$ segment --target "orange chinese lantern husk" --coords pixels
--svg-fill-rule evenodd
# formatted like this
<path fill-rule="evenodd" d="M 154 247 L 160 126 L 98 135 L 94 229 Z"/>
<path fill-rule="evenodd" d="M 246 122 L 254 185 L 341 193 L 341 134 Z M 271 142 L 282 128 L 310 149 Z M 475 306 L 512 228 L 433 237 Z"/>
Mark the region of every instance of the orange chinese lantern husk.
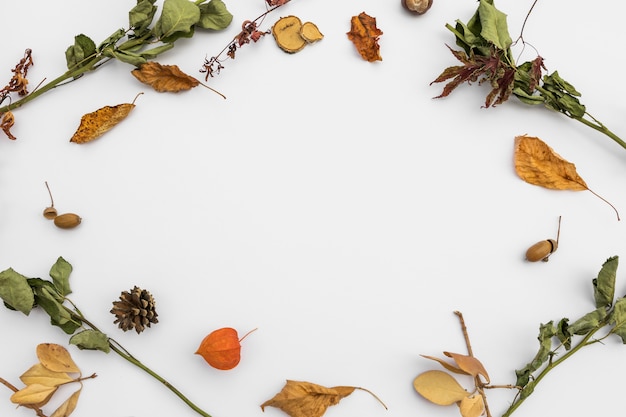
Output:
<path fill-rule="evenodd" d="M 210 366 L 220 370 L 229 370 L 237 366 L 240 361 L 240 357 L 241 347 L 239 338 L 236 330 L 232 328 L 222 328 L 212 332 L 203 339 L 198 349 L 195 353 L 201 355 Z"/>

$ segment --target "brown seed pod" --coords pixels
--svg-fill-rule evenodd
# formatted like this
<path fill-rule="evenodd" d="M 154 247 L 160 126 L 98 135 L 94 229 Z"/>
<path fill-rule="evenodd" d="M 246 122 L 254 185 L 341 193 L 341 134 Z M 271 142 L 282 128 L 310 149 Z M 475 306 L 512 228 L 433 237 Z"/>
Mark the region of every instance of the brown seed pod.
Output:
<path fill-rule="evenodd" d="M 560 233 L 560 228 L 561 218 L 559 215 L 559 224 L 557 234 L 557 240 L 549 239 L 538 242 L 533 245 L 527 250 L 526 255 L 526 259 L 531 262 L 535 262 L 540 261 L 547 262 L 551 254 L 555 252 L 558 248 L 559 237 Z"/>
<path fill-rule="evenodd" d="M 76 214 L 72 213 L 65 213 L 60 215 L 59 215 L 54 218 L 54 224 L 58 227 L 64 229 L 70 229 L 75 227 L 79 225 L 82 221 L 81 217 Z"/>
<path fill-rule="evenodd" d="M 50 220 L 55 218 L 57 215 L 57 211 L 54 207 L 54 203 L 50 189 L 46 180 L 45 184 L 49 194 L 51 202 L 50 206 L 45 208 L 43 212 L 43 215 L 45 218 Z"/>
<path fill-rule="evenodd" d="M 433 0 L 401 0 L 401 3 L 404 8 L 411 13 L 420 15 L 426 13 L 430 8 L 432 6 Z"/>

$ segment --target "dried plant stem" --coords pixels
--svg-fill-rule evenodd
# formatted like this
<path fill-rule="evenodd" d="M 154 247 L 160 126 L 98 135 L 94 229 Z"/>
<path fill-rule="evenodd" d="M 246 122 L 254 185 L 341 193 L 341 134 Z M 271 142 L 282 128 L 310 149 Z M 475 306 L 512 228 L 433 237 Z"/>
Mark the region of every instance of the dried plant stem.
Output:
<path fill-rule="evenodd" d="M 210 417 L 212 416 L 200 408 L 191 401 L 179 390 L 165 379 L 144 364 L 131 354 L 119 343 L 112 338 L 108 338 L 108 343 L 111 350 L 130 363 L 139 368 L 163 384 L 193 410 L 204 417 Z M 66 309 L 73 317 L 91 328 L 91 329 L 102 333 L 98 328 L 84 317 L 76 307 L 73 311 L 66 307 Z M 73 305 L 74 305 L 71 301 L 67 300 Z"/>
<path fill-rule="evenodd" d="M 355 389 L 361 390 L 366 392 L 373 396 L 387 411 L 388 408 L 382 400 L 375 394 L 371 391 L 365 388 L 361 387 L 355 387 Z"/>
<path fill-rule="evenodd" d="M 26 404 L 28 405 L 22 405 L 35 411 L 36 415 L 40 417 L 47 417 L 43 412 L 41 409 L 36 406 L 31 404 Z M 4 379 L 0 377 L 0 383 L 4 385 L 8 388 L 14 392 L 18 392 L 18 388 L 12 385 L 11 383 Z"/>

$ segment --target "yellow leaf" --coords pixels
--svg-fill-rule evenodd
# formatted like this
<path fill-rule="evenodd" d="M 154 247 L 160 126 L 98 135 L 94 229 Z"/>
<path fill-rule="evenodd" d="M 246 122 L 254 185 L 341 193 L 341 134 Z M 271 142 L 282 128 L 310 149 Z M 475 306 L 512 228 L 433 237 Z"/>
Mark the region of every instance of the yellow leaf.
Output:
<path fill-rule="evenodd" d="M 292 417 L 319 417 L 323 415 L 329 406 L 338 404 L 340 400 L 349 395 L 356 389 L 362 390 L 367 392 L 374 396 L 382 405 L 386 407 L 375 395 L 366 389 L 358 387 L 340 386 L 329 388 L 308 382 L 287 380 L 285 385 L 280 392 L 271 399 L 265 402 L 261 405 L 262 411 L 267 406 L 277 407 Z"/>
<path fill-rule="evenodd" d="M 478 417 L 482 415 L 485 410 L 483 399 L 481 395 L 476 395 L 471 397 L 466 397 L 461 400 L 459 404 L 460 414 L 464 417 Z"/>
<path fill-rule="evenodd" d="M 516 172 L 523 180 L 531 184 L 541 186 L 549 189 L 581 191 L 588 190 L 586 183 L 578 174 L 574 164 L 565 160 L 539 138 L 524 135 L 515 137 L 515 154 L 514 159 Z"/>
<path fill-rule="evenodd" d="M 68 417 L 75 409 L 80 395 L 81 389 L 80 389 L 75 392 L 65 401 L 56 409 L 50 417 Z"/>
<path fill-rule="evenodd" d="M 98 138 L 118 124 L 128 116 L 135 106 L 134 102 L 132 103 L 126 103 L 114 106 L 105 106 L 91 113 L 88 113 L 82 116 L 79 126 L 70 141 L 79 144 L 90 142 Z"/>
<path fill-rule="evenodd" d="M 178 66 L 174 65 L 162 65 L 153 61 L 148 61 L 140 66 L 140 68 L 135 69 L 131 72 L 133 76 L 143 83 L 151 86 L 155 90 L 159 92 L 178 92 L 191 89 L 199 85 L 199 81 L 180 70 Z"/>
<path fill-rule="evenodd" d="M 80 370 L 71 357 L 68 351 L 61 345 L 49 343 L 38 344 L 36 351 L 38 358 L 43 366 L 49 370 L 56 372 L 63 372 L 80 373 Z"/>
<path fill-rule="evenodd" d="M 40 363 L 34 365 L 20 376 L 21 381 L 26 385 L 39 384 L 51 387 L 55 387 L 75 380 L 65 372 L 58 372 L 49 370 Z"/>
<path fill-rule="evenodd" d="M 469 396 L 469 394 L 455 379 L 446 372 L 435 370 L 430 370 L 419 375 L 414 379 L 413 384 L 416 391 L 426 399 L 438 405 L 448 405 L 453 404 Z"/>
<path fill-rule="evenodd" d="M 13 394 L 10 398 L 11 402 L 21 405 L 31 405 L 36 404 L 41 406 L 48 402 L 48 401 L 57 389 L 57 387 L 52 387 L 39 384 L 31 384 Z"/>
<path fill-rule="evenodd" d="M 448 352 L 444 352 L 445 355 L 452 358 L 458 364 L 459 368 L 471 375 L 475 377 L 478 375 L 482 375 L 485 379 L 486 384 L 490 382 L 489 377 L 486 370 L 480 361 L 476 358 L 472 356 L 465 355 L 454 353 Z"/>

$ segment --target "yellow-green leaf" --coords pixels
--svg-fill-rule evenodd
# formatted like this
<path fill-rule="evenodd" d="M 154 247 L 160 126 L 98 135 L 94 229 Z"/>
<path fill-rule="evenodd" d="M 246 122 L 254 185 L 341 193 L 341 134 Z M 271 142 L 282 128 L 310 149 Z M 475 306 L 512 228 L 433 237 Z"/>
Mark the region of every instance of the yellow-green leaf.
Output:
<path fill-rule="evenodd" d="M 426 399 L 438 405 L 450 405 L 460 401 L 470 395 L 452 376 L 445 372 L 436 370 L 431 370 L 418 375 L 413 382 L 415 390 Z"/>
<path fill-rule="evenodd" d="M 40 363 L 34 365 L 20 376 L 20 380 L 26 385 L 38 384 L 51 387 L 55 387 L 75 380 L 65 372 L 58 372 L 49 370 Z"/>

